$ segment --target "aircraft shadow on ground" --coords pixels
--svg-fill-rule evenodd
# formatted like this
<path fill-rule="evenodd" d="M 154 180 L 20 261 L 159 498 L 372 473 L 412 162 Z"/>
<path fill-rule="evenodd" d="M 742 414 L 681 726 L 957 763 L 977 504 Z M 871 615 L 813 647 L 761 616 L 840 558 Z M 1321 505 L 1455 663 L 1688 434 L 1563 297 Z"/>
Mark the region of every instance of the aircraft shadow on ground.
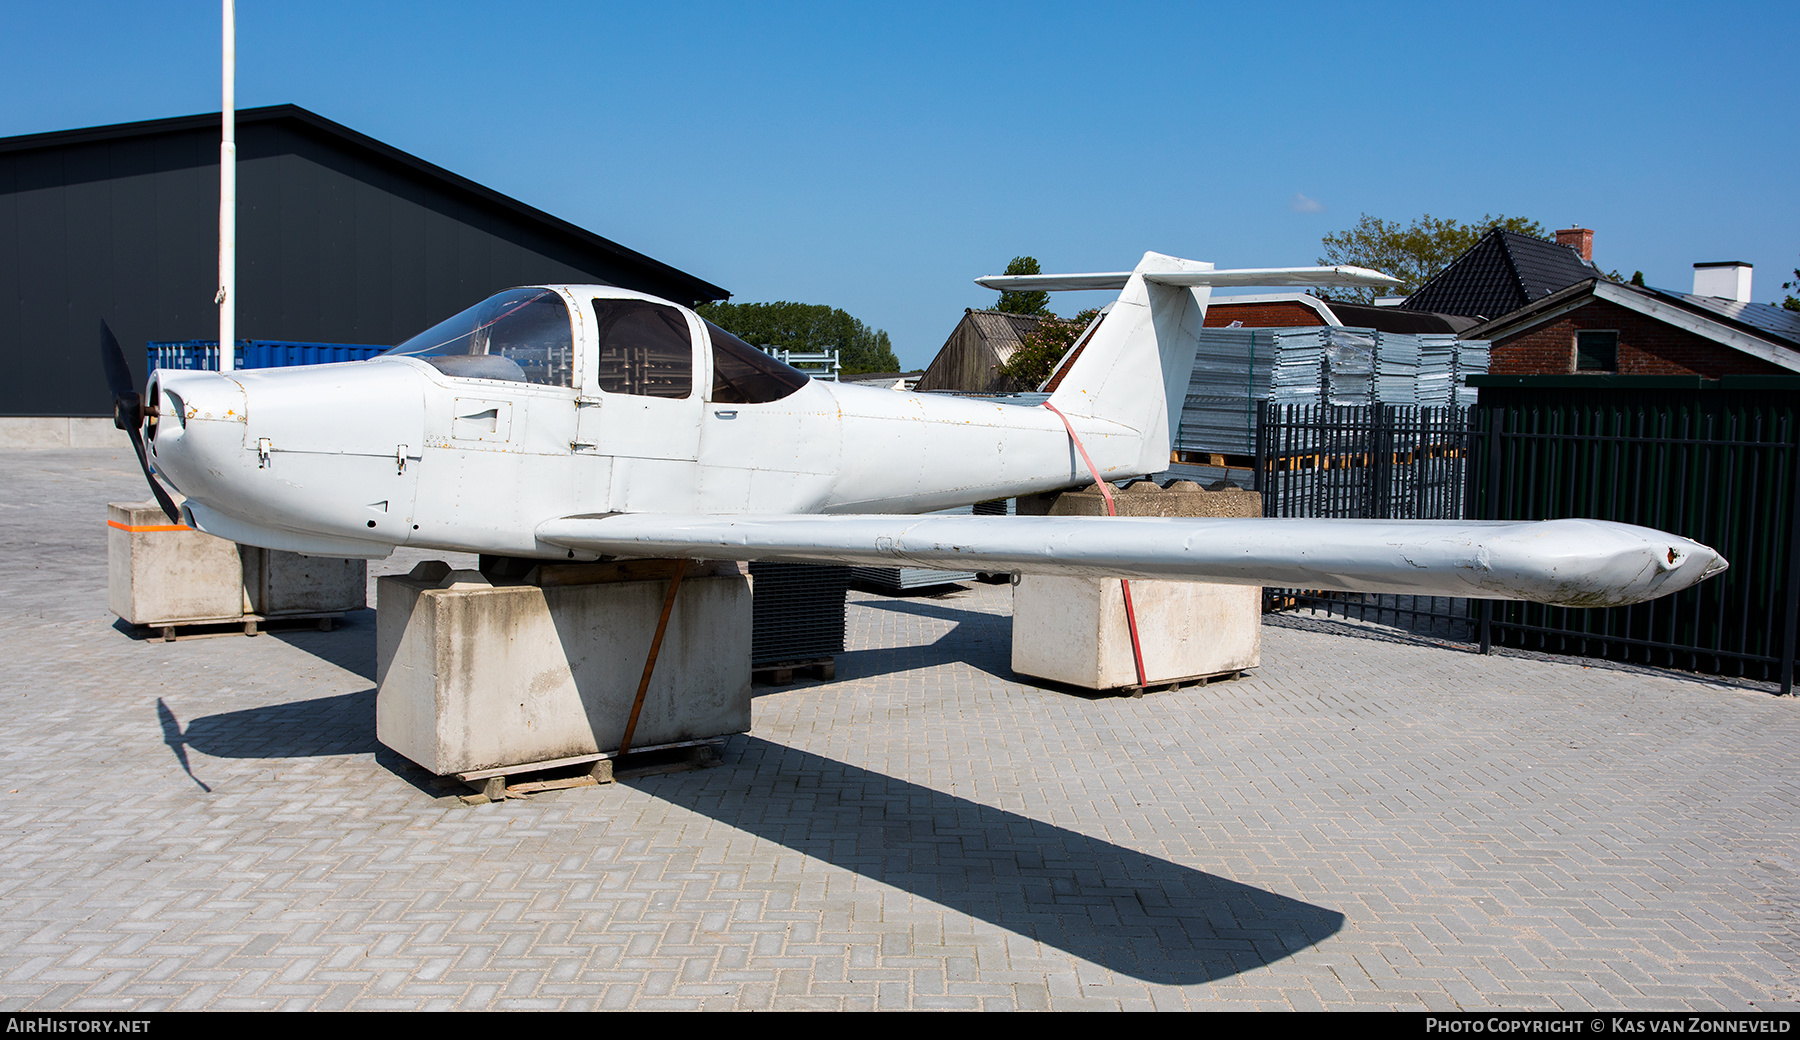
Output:
<path fill-rule="evenodd" d="M 1231 976 L 1292 955 L 1342 930 L 1345 917 L 1336 911 L 1220 877 L 1058 826 L 758 738 L 732 737 L 723 769 L 627 782 L 651 795 L 759 837 L 1132 977 L 1161 984 L 1191 984 Z M 374 730 L 374 690 L 198 717 L 184 727 L 159 700 L 157 713 L 167 742 L 186 771 L 188 748 L 217 758 L 291 758 L 372 753 L 385 767 L 427 795 L 440 796 L 440 784 L 377 743 Z"/>
<path fill-rule="evenodd" d="M 912 671 L 957 662 L 1004 680 L 1020 680 L 1010 669 L 1012 616 L 965 609 L 941 602 L 890 598 L 859 600 L 853 605 L 953 622 L 955 626 L 931 643 L 847 651 L 836 656 L 837 675 L 844 680 Z"/>
<path fill-rule="evenodd" d="M 197 717 L 182 727 L 159 701 L 166 742 L 175 748 L 180 745 L 216 758 L 254 758 L 279 759 L 375 753 L 379 747 L 375 726 L 375 689 Z"/>
<path fill-rule="evenodd" d="M 1034 819 L 758 738 L 733 737 L 723 769 L 626 782 L 662 799 L 754 835 L 1129 976 L 1152 983 L 1186 985 L 1224 978 L 1286 958 L 1339 932 L 1346 920 L 1340 912 L 1233 881 Z"/>

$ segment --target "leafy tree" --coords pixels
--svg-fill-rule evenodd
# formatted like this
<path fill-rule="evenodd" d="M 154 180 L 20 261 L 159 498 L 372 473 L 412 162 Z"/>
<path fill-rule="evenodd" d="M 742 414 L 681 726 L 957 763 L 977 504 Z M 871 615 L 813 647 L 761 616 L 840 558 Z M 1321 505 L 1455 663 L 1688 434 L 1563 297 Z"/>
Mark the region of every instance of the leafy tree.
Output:
<path fill-rule="evenodd" d="M 1050 313 L 1047 307 L 1049 296 L 1047 292 L 1023 292 L 1001 291 L 995 310 L 1009 313 L 1046 315 Z M 1034 257 L 1020 256 L 1012 259 L 1003 273 L 1007 275 L 1033 275 L 1042 273 L 1039 263 Z"/>
<path fill-rule="evenodd" d="M 1050 376 L 1055 366 L 1098 313 L 1097 308 L 1080 311 L 1071 319 L 1064 319 L 1052 314 L 1046 315 L 1034 330 L 1022 337 L 1021 345 L 1000 369 L 1013 389 L 1034 390 Z"/>
<path fill-rule="evenodd" d="M 1357 265 L 1381 271 L 1400 279 L 1401 286 L 1379 292 L 1410 295 L 1468 249 L 1486 232 L 1495 227 L 1541 238 L 1548 236 L 1540 223 L 1524 218 L 1488 214 L 1475 223 L 1465 224 L 1451 218 L 1439 219 L 1426 214 L 1408 226 L 1381 220 L 1364 212 L 1354 228 L 1324 236 L 1322 243 L 1325 253 L 1317 262 L 1323 265 Z M 1372 302 L 1378 291 L 1373 289 L 1341 289 L 1327 294 L 1332 298 L 1350 301 Z"/>
<path fill-rule="evenodd" d="M 1634 272 L 1629 284 L 1640 287 L 1645 287 L 1646 284 L 1642 270 L 1634 271 Z"/>
<path fill-rule="evenodd" d="M 901 365 L 893 352 L 888 332 L 871 328 L 844 311 L 824 305 L 781 301 L 768 303 L 706 303 L 696 309 L 700 315 L 755 346 L 766 350 L 781 349 L 797 352 L 838 351 L 841 370 L 844 374 L 899 371 Z"/>
<path fill-rule="evenodd" d="M 1800 298 L 1790 293 L 1783 299 L 1782 306 L 1786 309 L 1800 312 Z M 1787 281 L 1781 284 L 1783 289 L 1800 289 L 1800 267 L 1793 271 L 1795 277 L 1793 281 Z"/>

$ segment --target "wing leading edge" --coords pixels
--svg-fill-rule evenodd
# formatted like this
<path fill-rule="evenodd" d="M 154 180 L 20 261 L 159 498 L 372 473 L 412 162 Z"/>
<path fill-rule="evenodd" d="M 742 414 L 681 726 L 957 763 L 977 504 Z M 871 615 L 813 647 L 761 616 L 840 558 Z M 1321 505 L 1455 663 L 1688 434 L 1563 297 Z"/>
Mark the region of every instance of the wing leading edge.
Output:
<path fill-rule="evenodd" d="M 1523 522 L 870 515 L 779 515 L 745 516 L 615 514 L 561 518 L 539 526 L 537 536 L 546 543 L 618 556 L 910 566 L 1084 576 L 1180 580 L 1345 591 L 1524 600 L 1579 607 L 1621 606 L 1678 591 L 1725 569 L 1726 561 L 1707 546 L 1651 529 L 1591 519 Z"/>

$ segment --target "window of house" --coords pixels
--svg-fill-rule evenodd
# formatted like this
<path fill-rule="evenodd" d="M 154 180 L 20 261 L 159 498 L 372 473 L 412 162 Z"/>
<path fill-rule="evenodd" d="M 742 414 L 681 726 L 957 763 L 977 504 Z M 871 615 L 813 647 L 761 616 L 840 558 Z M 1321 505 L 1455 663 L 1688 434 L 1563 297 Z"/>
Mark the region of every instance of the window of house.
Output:
<path fill-rule="evenodd" d="M 693 345 L 688 323 L 679 310 L 642 300 L 597 298 L 592 301 L 598 325 L 598 388 L 604 392 L 666 398 L 685 398 L 691 395 L 693 383 Z"/>
<path fill-rule="evenodd" d="M 1581 330 L 1576 332 L 1575 353 L 1575 368 L 1577 372 L 1617 372 L 1617 331 Z"/>

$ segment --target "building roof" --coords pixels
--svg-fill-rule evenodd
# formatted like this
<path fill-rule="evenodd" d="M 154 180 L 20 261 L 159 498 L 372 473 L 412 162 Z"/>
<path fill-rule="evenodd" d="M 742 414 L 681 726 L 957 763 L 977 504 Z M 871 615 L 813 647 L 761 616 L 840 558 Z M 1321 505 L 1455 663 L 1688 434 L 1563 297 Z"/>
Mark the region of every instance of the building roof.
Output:
<path fill-rule="evenodd" d="M 1800 314 L 1769 304 L 1749 303 L 1632 285 L 1592 277 L 1462 332 L 1462 338 L 1496 340 L 1510 337 L 1566 314 L 1596 297 L 1787 369 L 1800 372 Z"/>
<path fill-rule="evenodd" d="M 328 139 L 339 146 L 375 160 L 413 178 L 424 179 L 480 205 L 529 221 L 586 249 L 608 255 L 618 262 L 633 266 L 688 290 L 695 301 L 728 299 L 728 291 L 450 171 L 300 107 L 292 104 L 235 110 L 235 121 L 240 127 L 258 123 L 282 123 Z M 219 112 L 1 138 L 0 153 L 19 152 L 221 126 Z"/>
<path fill-rule="evenodd" d="M 1475 319 L 1458 315 L 1403 310 L 1397 307 L 1382 307 L 1324 299 L 1308 293 L 1269 293 L 1211 297 L 1208 314 L 1218 314 L 1219 310 L 1237 305 L 1252 305 L 1285 302 L 1297 303 L 1314 311 L 1326 325 L 1373 329 L 1390 333 L 1458 333 L 1478 323 Z"/>
<path fill-rule="evenodd" d="M 1022 344 L 1023 337 L 1033 331 L 1043 319 L 1043 315 L 1023 314 L 990 310 L 978 310 L 968 309 L 965 319 L 982 339 L 994 352 L 1000 364 L 1004 365 Z"/>
<path fill-rule="evenodd" d="M 1395 309 L 1470 316 L 1484 321 L 1507 314 L 1579 282 L 1600 276 L 1598 270 L 1569 246 L 1495 227 L 1483 235 L 1475 244 Z"/>

